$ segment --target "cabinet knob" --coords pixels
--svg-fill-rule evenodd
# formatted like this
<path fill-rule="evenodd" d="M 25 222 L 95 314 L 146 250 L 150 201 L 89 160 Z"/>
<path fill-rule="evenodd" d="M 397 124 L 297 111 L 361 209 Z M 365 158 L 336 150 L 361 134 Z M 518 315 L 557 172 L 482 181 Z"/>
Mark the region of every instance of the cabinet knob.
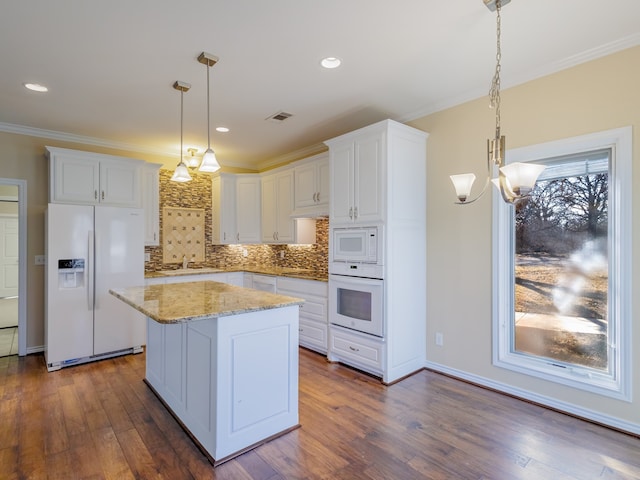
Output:
<path fill-rule="evenodd" d="M 350 207 L 349 212 L 349 218 L 352 219 L 353 219 L 353 207 Z"/>
<path fill-rule="evenodd" d="M 98 194 L 97 190 L 94 190 L 94 199 L 97 200 L 98 198 Z"/>
<path fill-rule="evenodd" d="M 355 352 L 359 352 L 359 349 L 352 346 L 349 346 L 349 349 Z"/>
<path fill-rule="evenodd" d="M 105 198 L 104 189 L 101 194 L 101 199 L 104 200 Z"/>
<path fill-rule="evenodd" d="M 354 220 L 357 219 L 358 215 L 358 207 L 355 207 L 354 210 Z"/>

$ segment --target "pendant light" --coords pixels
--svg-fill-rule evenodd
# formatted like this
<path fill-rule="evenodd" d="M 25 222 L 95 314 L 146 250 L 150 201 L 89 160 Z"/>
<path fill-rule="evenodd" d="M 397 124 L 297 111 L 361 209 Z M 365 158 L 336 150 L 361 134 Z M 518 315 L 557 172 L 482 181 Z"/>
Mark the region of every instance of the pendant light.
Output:
<path fill-rule="evenodd" d="M 455 189 L 459 204 L 473 203 L 483 195 L 491 181 L 499 189 L 504 201 L 511 204 L 515 203 L 529 194 L 534 187 L 538 177 L 545 167 L 541 165 L 517 162 L 505 166 L 505 138 L 501 133 L 500 100 L 501 44 L 501 7 L 511 0 L 483 0 L 485 5 L 492 11 L 496 11 L 497 23 L 496 33 L 497 35 L 496 66 L 489 93 L 490 107 L 495 109 L 496 115 L 495 137 L 487 141 L 487 163 L 488 175 L 484 187 L 478 196 L 468 201 L 476 175 L 470 173 L 450 176 Z M 498 177 L 492 179 L 493 166 L 498 167 Z"/>
<path fill-rule="evenodd" d="M 208 172 L 214 172 L 220 169 L 220 165 L 212 148 L 210 142 L 210 87 L 209 72 L 210 68 L 217 63 L 219 58 L 203 51 L 198 57 L 198 61 L 206 66 L 207 76 L 207 124 L 208 146 L 203 156 L 199 169 L 199 171 Z"/>
<path fill-rule="evenodd" d="M 190 89 L 191 85 L 187 83 L 179 81 L 175 81 L 173 88 L 181 92 L 180 124 L 180 161 L 177 166 L 171 179 L 171 181 L 184 183 L 193 180 L 183 159 L 183 95 Z"/>

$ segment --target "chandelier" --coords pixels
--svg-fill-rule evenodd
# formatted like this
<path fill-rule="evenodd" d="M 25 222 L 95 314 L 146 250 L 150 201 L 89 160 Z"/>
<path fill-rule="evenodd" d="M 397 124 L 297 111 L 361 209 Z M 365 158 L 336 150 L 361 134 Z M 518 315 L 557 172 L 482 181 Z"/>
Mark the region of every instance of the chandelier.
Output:
<path fill-rule="evenodd" d="M 487 179 L 481 192 L 474 198 L 470 199 L 471 189 L 476 177 L 473 173 L 459 174 L 450 176 L 455 189 L 459 204 L 467 204 L 475 202 L 483 195 L 491 182 L 500 190 L 503 200 L 508 203 L 513 204 L 529 194 L 534 187 L 538 177 L 545 167 L 541 165 L 517 162 L 505 165 L 505 136 L 501 134 L 500 97 L 501 49 L 501 7 L 511 0 L 483 0 L 486 6 L 492 11 L 496 11 L 496 35 L 497 39 L 496 58 L 496 66 L 489 93 L 490 107 L 495 109 L 495 138 L 487 140 Z M 498 178 L 492 178 L 494 166 L 498 169 Z"/>

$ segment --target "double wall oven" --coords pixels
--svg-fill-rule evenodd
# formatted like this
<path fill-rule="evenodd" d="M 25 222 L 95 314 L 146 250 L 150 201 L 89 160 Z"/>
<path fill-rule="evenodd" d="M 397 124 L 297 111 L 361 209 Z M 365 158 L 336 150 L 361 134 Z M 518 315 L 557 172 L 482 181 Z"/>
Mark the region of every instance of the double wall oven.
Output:
<path fill-rule="evenodd" d="M 331 324 L 383 338 L 385 329 L 383 300 L 384 296 L 382 227 L 376 226 L 365 227 L 331 228 L 329 275 L 329 320 Z"/>

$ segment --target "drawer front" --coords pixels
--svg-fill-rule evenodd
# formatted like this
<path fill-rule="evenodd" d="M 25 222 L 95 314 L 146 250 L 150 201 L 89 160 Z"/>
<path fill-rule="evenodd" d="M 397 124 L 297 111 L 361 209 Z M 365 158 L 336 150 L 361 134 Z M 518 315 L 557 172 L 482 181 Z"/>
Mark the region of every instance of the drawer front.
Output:
<path fill-rule="evenodd" d="M 308 295 L 327 298 L 328 287 L 328 283 L 319 281 L 300 279 L 295 279 L 287 277 L 278 277 L 278 289 L 286 290 L 292 292 L 296 292 L 297 296 L 302 296 L 304 299 Z"/>
<path fill-rule="evenodd" d="M 306 316 L 322 322 L 327 324 L 327 300 L 325 297 L 324 299 L 316 297 L 307 296 L 305 298 L 305 302 L 301 307 L 301 316 Z M 293 295 L 293 292 L 290 293 Z"/>
<path fill-rule="evenodd" d="M 336 356 L 342 359 L 351 359 L 357 364 L 372 367 L 377 371 L 382 371 L 384 348 L 384 344 L 369 340 L 334 329 L 332 329 L 331 336 L 331 356 Z"/>
<path fill-rule="evenodd" d="M 324 353 L 327 351 L 327 335 L 328 327 L 325 325 L 321 325 L 315 322 L 308 322 L 301 319 L 299 323 L 299 343 L 302 345 Z"/>

